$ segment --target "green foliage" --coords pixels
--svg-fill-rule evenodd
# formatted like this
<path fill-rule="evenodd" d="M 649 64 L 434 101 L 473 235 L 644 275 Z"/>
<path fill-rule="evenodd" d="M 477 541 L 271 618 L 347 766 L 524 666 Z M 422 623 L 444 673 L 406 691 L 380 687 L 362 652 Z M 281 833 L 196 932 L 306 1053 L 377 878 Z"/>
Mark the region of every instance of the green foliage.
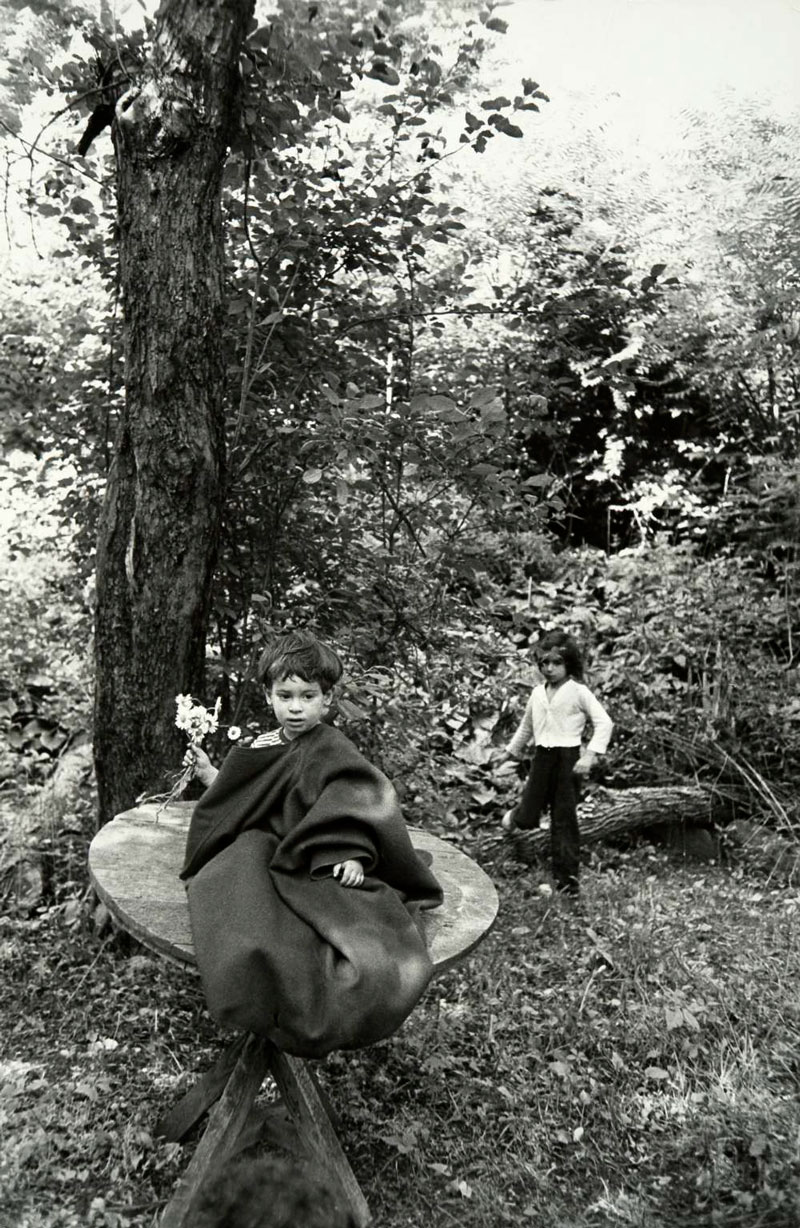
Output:
<path fill-rule="evenodd" d="M 446 383 L 418 366 L 419 336 L 441 331 L 441 317 L 459 310 L 459 284 L 431 250 L 458 242 L 464 211 L 435 196 L 435 175 L 443 160 L 460 150 L 445 146 L 440 123 L 469 81 L 485 44 L 485 29 L 475 23 L 447 60 L 440 49 L 411 39 L 383 12 L 376 26 L 344 26 L 334 13 L 308 27 L 290 23 L 284 8 L 276 19 L 252 32 L 245 59 L 245 131 L 241 150 L 229 165 L 225 202 L 231 257 L 231 354 L 230 477 L 214 641 L 224 670 L 241 673 L 251 627 L 268 608 L 281 621 L 298 614 L 308 593 L 326 593 L 329 626 L 352 622 L 375 628 L 365 662 L 385 660 L 386 645 L 412 629 L 419 639 L 441 601 L 459 544 L 515 499 L 521 510 L 532 507 L 531 491 L 514 491 L 513 432 L 498 390 L 466 375 Z M 480 105 L 491 121 L 508 112 L 536 109 L 536 84 L 528 81 L 514 100 L 496 97 Z M 504 125 L 476 123 L 470 111 L 459 142 L 480 151 Z M 358 79 L 390 80 L 375 69 L 376 55 L 391 63 L 391 91 L 353 87 Z M 410 578 L 423 564 L 440 579 L 409 596 Z M 353 97 L 352 115 L 340 102 L 348 89 Z"/>
<path fill-rule="evenodd" d="M 720 243 L 697 247 L 696 260 L 715 272 L 716 307 L 671 250 L 646 261 L 631 199 L 618 186 L 599 216 L 589 216 L 570 162 L 547 164 L 548 177 L 499 202 L 491 236 L 481 234 L 465 160 L 504 137 L 516 138 L 545 97 L 535 80 L 524 80 L 516 96 L 479 96 L 480 58 L 504 24 L 490 6 L 458 32 L 452 23 L 438 45 L 409 7 L 310 10 L 285 2 L 253 25 L 242 60 L 243 123 L 228 166 L 223 202 L 228 243 L 228 481 L 211 642 L 210 690 L 224 694 L 228 718 L 257 719 L 247 674 L 265 634 L 308 621 L 339 641 L 354 663 L 341 718 L 435 820 L 456 827 L 493 817 L 515 785 L 492 774 L 487 751 L 510 733 L 530 676 L 519 648 L 549 622 L 574 626 L 588 643 L 596 682 L 619 723 L 609 768 L 619 781 L 649 780 L 671 772 L 715 774 L 711 743 L 767 781 L 790 774 L 797 726 L 792 694 L 796 628 L 796 348 L 790 200 L 768 174 L 789 151 L 792 128 L 738 112 L 718 131 L 694 117 L 695 150 L 718 197 L 736 180 Z M 96 301 L 66 283 L 57 307 L 30 313 L 5 354 L 8 442 L 70 458 L 76 477 L 63 486 L 62 515 L 82 528 L 74 541 L 89 572 L 93 525 L 119 406 L 118 338 L 107 290 L 115 278 L 106 144 L 93 145 L 86 159 L 61 158 L 104 93 L 97 66 L 114 46 L 123 89 L 144 70 L 148 31 L 121 34 L 105 11 L 69 54 L 59 41 L 40 85 L 63 91 L 74 113 L 40 179 L 43 223 L 66 230 Z M 664 531 L 698 551 L 658 547 L 614 558 L 550 554 L 551 532 L 612 545 Z M 750 290 L 740 301 L 716 260 L 722 249 Z M 757 676 L 772 689 L 768 713 L 752 680 Z M 584 150 L 597 171 L 604 155 L 598 146 Z M 26 286 L 8 296 L 9 322 Z M 733 137 L 749 151 L 738 162 Z"/>
<path fill-rule="evenodd" d="M 3 517 L 3 545 L 0 549 L 0 729 L 6 749 L 0 760 L 0 778 L 6 780 L 17 775 L 39 780 L 51 770 L 54 756 L 62 750 L 69 736 L 89 727 L 91 707 L 91 665 L 87 652 L 90 630 L 89 596 L 69 560 L 70 536 L 59 523 L 58 510 L 61 481 L 73 482 L 75 475 L 52 455 L 37 464 L 17 452 L 16 463 L 3 476 L 0 486 L 6 511 Z"/>
<path fill-rule="evenodd" d="M 773 582 L 756 560 L 733 557 L 700 558 L 692 548 L 663 545 L 609 556 L 590 551 L 553 555 L 542 549 L 515 558 L 513 539 L 486 541 L 512 571 L 499 583 L 486 568 L 479 574 L 473 596 L 456 601 L 452 592 L 439 628 L 404 664 L 397 659 L 390 675 L 379 677 L 369 703 L 356 696 L 369 718 L 351 729 L 398 780 L 407 783 L 410 804 L 437 824 L 466 838 L 497 819 L 520 791 L 516 777 L 493 767 L 490 751 L 510 738 L 536 675 L 528 648 L 543 630 L 555 625 L 573 632 L 585 650 L 589 683 L 611 711 L 617 729 L 604 768 L 607 783 L 619 786 L 697 778 L 748 813 L 797 833 L 796 765 L 800 751 L 800 720 L 794 654 L 798 613 L 795 592 Z"/>

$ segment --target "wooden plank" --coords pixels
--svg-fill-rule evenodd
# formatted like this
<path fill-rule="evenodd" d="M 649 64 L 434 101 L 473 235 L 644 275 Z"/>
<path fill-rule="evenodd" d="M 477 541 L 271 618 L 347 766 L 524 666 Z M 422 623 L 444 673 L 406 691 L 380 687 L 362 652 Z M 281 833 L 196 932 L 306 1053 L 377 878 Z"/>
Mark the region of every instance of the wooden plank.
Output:
<path fill-rule="evenodd" d="M 310 1068 L 302 1059 L 289 1056 L 273 1047 L 270 1062 L 270 1068 L 290 1117 L 297 1129 L 298 1135 L 330 1182 L 335 1196 L 342 1209 L 349 1209 L 355 1228 L 365 1228 L 371 1221 L 371 1215 L 365 1198 L 343 1151 L 321 1098 Z"/>
<path fill-rule="evenodd" d="M 215 1064 L 190 1089 L 173 1108 L 156 1123 L 155 1135 L 169 1141 L 181 1141 L 202 1117 L 221 1096 L 233 1071 L 245 1042 L 245 1036 L 241 1035 L 223 1051 Z"/>
<path fill-rule="evenodd" d="M 203 1183 L 217 1171 L 218 1167 L 236 1151 L 238 1140 L 250 1114 L 254 1102 L 270 1064 L 275 1049 L 268 1041 L 248 1034 L 224 1092 L 210 1113 L 208 1126 L 189 1164 L 160 1220 L 160 1228 L 193 1228 L 198 1203 Z"/>

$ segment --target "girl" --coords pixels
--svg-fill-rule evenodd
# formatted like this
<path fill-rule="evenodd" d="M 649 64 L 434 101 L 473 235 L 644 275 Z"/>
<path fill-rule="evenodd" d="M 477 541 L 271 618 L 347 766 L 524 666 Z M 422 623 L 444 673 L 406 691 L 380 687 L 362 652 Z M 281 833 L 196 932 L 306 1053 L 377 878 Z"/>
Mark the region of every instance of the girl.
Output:
<path fill-rule="evenodd" d="M 535 828 L 548 807 L 551 812 L 551 848 L 552 868 L 557 890 L 572 894 L 578 893 L 580 841 L 577 813 L 580 779 L 587 776 L 598 755 L 606 751 L 614 726 L 608 714 L 583 681 L 583 667 L 578 644 L 564 632 L 554 631 L 545 634 L 538 647 L 539 665 L 545 681 L 533 689 L 520 724 L 505 751 L 507 758 L 522 759 L 531 741 L 535 748 L 530 774 L 519 806 L 504 817 L 502 827 L 506 830 Z M 588 719 L 592 727 L 592 737 L 585 751 L 581 750 L 582 735 Z"/>

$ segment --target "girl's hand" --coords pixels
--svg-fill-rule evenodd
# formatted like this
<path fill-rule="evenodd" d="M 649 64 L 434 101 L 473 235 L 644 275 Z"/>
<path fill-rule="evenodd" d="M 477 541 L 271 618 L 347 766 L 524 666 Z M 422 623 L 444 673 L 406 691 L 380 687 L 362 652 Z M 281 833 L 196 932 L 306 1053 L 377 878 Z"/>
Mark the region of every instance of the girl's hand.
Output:
<path fill-rule="evenodd" d="M 348 887 L 357 887 L 361 886 L 364 880 L 364 875 L 363 868 L 359 860 L 353 859 L 349 859 L 333 867 L 333 876 L 338 879 L 341 885 Z"/>
<path fill-rule="evenodd" d="M 584 777 L 588 776 L 596 761 L 596 755 L 590 751 L 586 751 L 580 756 L 573 769 L 574 774 L 580 777 Z"/>
<path fill-rule="evenodd" d="M 217 775 L 217 770 L 213 765 L 205 751 L 200 746 L 192 745 L 187 749 L 183 759 L 183 767 L 192 768 L 192 775 L 198 779 L 207 786 L 211 784 Z"/>
<path fill-rule="evenodd" d="M 521 762 L 519 758 L 509 755 L 502 750 L 497 758 L 490 762 L 496 776 L 508 776 L 516 773 Z"/>

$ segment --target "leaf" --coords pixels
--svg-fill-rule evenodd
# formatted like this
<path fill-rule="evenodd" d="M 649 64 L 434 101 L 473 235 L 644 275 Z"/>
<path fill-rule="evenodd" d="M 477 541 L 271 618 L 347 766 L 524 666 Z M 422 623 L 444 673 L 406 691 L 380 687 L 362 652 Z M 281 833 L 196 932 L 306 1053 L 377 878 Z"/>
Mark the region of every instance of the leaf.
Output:
<path fill-rule="evenodd" d="M 397 85 L 401 82 L 399 75 L 395 69 L 384 62 L 386 61 L 376 60 L 372 64 L 366 75 L 368 77 L 390 85 Z"/>
<path fill-rule="evenodd" d="M 657 1081 L 662 1081 L 669 1078 L 669 1072 L 661 1067 L 654 1066 L 650 1066 L 645 1069 L 645 1076 L 650 1079 Z"/>
<path fill-rule="evenodd" d="M 501 132 L 506 135 L 516 138 L 522 138 L 524 134 L 522 129 L 508 120 L 505 116 L 498 114 L 492 114 L 489 118 L 489 122 L 496 130 Z"/>
<path fill-rule="evenodd" d="M 320 481 L 323 475 L 323 469 L 316 467 L 312 467 L 304 472 L 302 475 L 302 481 L 308 484 L 314 484 Z"/>
<path fill-rule="evenodd" d="M 495 98 L 485 101 L 480 104 L 481 109 L 489 111 L 496 111 L 505 107 L 509 107 L 511 104 L 510 100 L 503 96 L 499 96 Z"/>
<path fill-rule="evenodd" d="M 47 731 L 42 734 L 39 740 L 41 745 L 48 750 L 54 751 L 60 748 L 67 739 L 67 734 L 63 731 L 56 729 L 57 730 Z"/>
<path fill-rule="evenodd" d="M 484 24 L 487 29 L 501 33 L 506 33 L 508 29 L 508 23 L 499 18 L 493 17 L 485 21 Z"/>
<path fill-rule="evenodd" d="M 410 400 L 410 409 L 414 412 L 430 410 L 435 412 L 446 421 L 459 421 L 463 419 L 463 413 L 452 399 L 442 394 L 417 394 Z"/>
<path fill-rule="evenodd" d="M 489 405 L 498 399 L 497 388 L 492 386 L 476 388 L 470 396 L 469 403 L 469 407 L 479 409 Z"/>
<path fill-rule="evenodd" d="M 683 1012 L 679 1009 L 674 1009 L 670 1007 L 665 1007 L 665 1016 L 667 1029 L 671 1031 L 680 1027 L 683 1022 Z"/>
<path fill-rule="evenodd" d="M 27 677 L 25 681 L 27 687 L 36 689 L 51 690 L 55 689 L 56 684 L 52 678 L 43 674 L 35 674 Z"/>

